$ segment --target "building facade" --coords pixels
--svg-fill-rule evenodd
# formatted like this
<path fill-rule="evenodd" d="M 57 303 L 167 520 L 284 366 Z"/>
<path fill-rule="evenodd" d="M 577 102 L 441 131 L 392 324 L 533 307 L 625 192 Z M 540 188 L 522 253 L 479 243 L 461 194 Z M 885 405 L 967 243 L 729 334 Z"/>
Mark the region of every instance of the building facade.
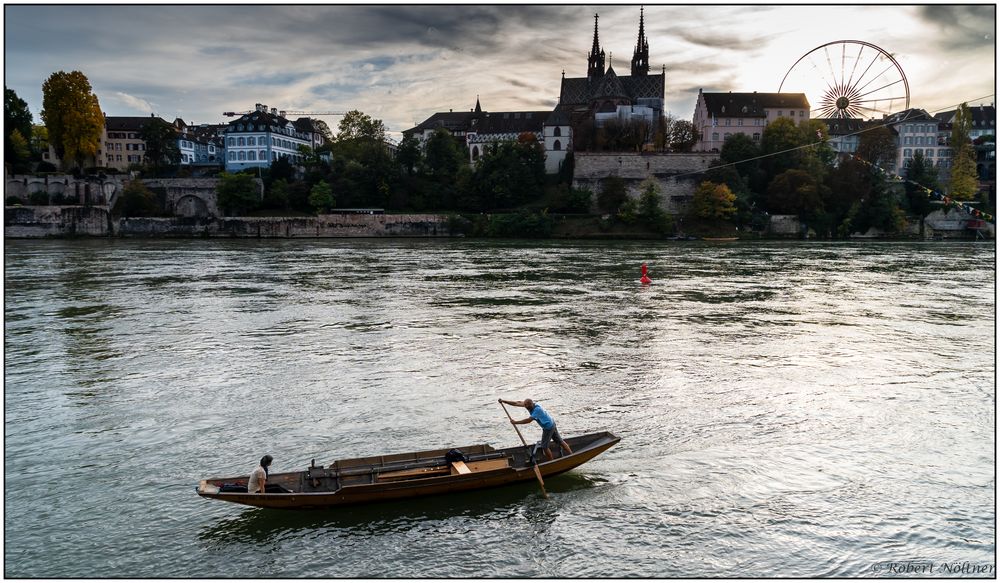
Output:
<path fill-rule="evenodd" d="M 745 134 L 758 144 L 761 140 L 764 128 L 771 122 L 780 118 L 789 118 L 797 124 L 810 119 L 810 105 L 804 93 L 705 93 L 700 88 L 697 100 L 693 120 L 693 124 L 700 137 L 692 150 L 697 151 L 720 151 L 727 137 L 737 134 Z"/>
<path fill-rule="evenodd" d="M 267 105 L 257 103 L 254 110 L 229 123 L 225 133 L 225 168 L 227 172 L 235 172 L 250 168 L 267 168 L 280 158 L 286 158 L 291 162 L 297 164 L 303 162 L 304 158 L 300 151 L 300 147 L 316 148 L 326 142 L 309 118 L 300 118 L 294 121 L 288 120 L 275 108 L 268 109 Z"/>

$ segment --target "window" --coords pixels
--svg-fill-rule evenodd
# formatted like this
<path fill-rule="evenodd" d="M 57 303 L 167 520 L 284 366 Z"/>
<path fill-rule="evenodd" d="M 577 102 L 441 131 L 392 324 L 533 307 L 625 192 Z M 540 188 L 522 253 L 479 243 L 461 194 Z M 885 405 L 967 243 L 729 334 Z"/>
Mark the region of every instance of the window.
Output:
<path fill-rule="evenodd" d="M 753 136 L 753 141 L 758 142 L 760 141 L 761 135 L 760 133 L 754 133 Z"/>
<path fill-rule="evenodd" d="M 712 135 L 712 141 L 718 141 L 719 139 L 719 133 L 717 132 L 713 132 Z"/>
<path fill-rule="evenodd" d="M 480 155 L 478 146 L 474 146 L 472 150 L 472 159 L 474 160 L 478 160 L 479 156 Z"/>
<path fill-rule="evenodd" d="M 237 145 L 240 146 L 244 146 L 245 144 L 245 138 L 241 137 L 240 136 L 237 140 Z"/>
<path fill-rule="evenodd" d="M 121 149 L 122 144 L 118 143 L 116 143 L 115 146 L 115 150 L 117 151 L 121 151 L 122 147 Z"/>
<path fill-rule="evenodd" d="M 737 121 L 737 126 L 743 126 L 743 118 L 738 118 Z"/>
<path fill-rule="evenodd" d="M 231 151 L 228 153 L 228 157 L 230 161 L 235 161 L 236 159 L 236 153 Z"/>
<path fill-rule="evenodd" d="M 266 161 L 267 160 L 267 156 L 266 151 L 262 150 L 260 150 L 258 154 L 258 159 L 262 161 Z"/>
<path fill-rule="evenodd" d="M 238 154 L 238 160 L 241 161 L 242 161 L 246 160 L 246 154 L 244 151 L 240 151 Z"/>
<path fill-rule="evenodd" d="M 229 139 L 228 137 L 228 145 L 229 147 L 233 147 L 236 145 L 236 141 L 235 138 L 230 137 Z"/>
<path fill-rule="evenodd" d="M 558 126 L 554 128 L 553 135 L 554 136 L 558 137 L 561 136 L 561 127 L 558 127 Z"/>
<path fill-rule="evenodd" d="M 560 140 L 555 140 L 553 147 L 554 150 L 557 151 L 561 150 L 561 144 Z"/>
<path fill-rule="evenodd" d="M 251 150 L 247 154 L 247 159 L 250 161 L 256 161 L 256 152 Z"/>
<path fill-rule="evenodd" d="M 271 137 L 270 141 L 272 146 L 277 146 L 277 142 L 276 138 L 272 137 Z"/>
<path fill-rule="evenodd" d="M 272 151 L 271 153 L 271 157 L 272 161 L 276 161 L 278 159 L 277 154 L 276 152 Z"/>
<path fill-rule="evenodd" d="M 121 162 L 122 160 L 122 156 L 120 155 L 116 155 L 116 160 L 117 162 Z"/>
<path fill-rule="evenodd" d="M 777 117 L 782 117 L 783 112 L 782 110 L 778 110 L 777 113 Z"/>
<path fill-rule="evenodd" d="M 725 127 L 726 126 L 730 126 L 731 124 L 731 120 L 730 118 L 726 118 L 724 122 Z"/>
<path fill-rule="evenodd" d="M 799 116 L 800 118 L 804 117 L 804 110 L 800 110 L 799 112 Z"/>
<path fill-rule="evenodd" d="M 907 159 L 912 157 L 912 150 L 908 148 L 904 149 L 904 158 L 908 158 Z"/>
<path fill-rule="evenodd" d="M 925 152 L 925 156 L 929 158 L 933 158 L 934 156 L 934 150 L 932 149 L 926 149 Z"/>
<path fill-rule="evenodd" d="M 247 138 L 247 145 L 250 146 L 256 146 L 256 141 L 255 137 L 251 136 Z"/>

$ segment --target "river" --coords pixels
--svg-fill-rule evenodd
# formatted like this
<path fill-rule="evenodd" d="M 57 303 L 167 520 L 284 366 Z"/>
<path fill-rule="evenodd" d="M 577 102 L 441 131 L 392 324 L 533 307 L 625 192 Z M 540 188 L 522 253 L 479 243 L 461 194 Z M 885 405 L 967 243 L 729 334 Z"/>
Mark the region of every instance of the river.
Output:
<path fill-rule="evenodd" d="M 446 240 L 103 240 L 7 241 L 5 251 L 5 576 L 10 577 L 848 577 L 898 574 L 899 565 L 986 568 L 995 562 L 995 246 L 975 243 L 655 242 L 552 242 Z M 202 499 L 193 491 L 200 477 L 247 474 L 265 452 L 275 456 L 273 471 L 292 471 L 341 458 L 483 443 L 505 448 L 519 443 L 496 398 L 533 398 L 551 412 L 566 436 L 608 429 L 623 438 L 614 448 L 570 473 L 547 480 L 548 500 L 530 483 L 491 491 L 328 511 L 267 511 Z M 638 285 L 642 262 L 649 264 L 653 285 Z M 539 429 L 525 426 L 526 438 L 538 439 Z"/>

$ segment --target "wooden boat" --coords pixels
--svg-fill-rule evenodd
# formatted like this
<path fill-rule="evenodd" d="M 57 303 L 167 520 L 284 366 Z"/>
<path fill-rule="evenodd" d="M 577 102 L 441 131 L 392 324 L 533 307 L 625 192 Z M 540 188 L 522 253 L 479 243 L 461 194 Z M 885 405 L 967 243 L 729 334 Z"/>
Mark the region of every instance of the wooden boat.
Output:
<path fill-rule="evenodd" d="M 469 461 L 448 463 L 445 449 L 341 460 L 324 467 L 315 465 L 304 471 L 269 474 L 267 481 L 268 486 L 275 484 L 288 491 L 280 493 L 246 493 L 248 476 L 203 479 L 197 487 L 197 494 L 203 497 L 263 508 L 305 509 L 323 508 L 392 500 L 494 487 L 536 480 L 528 448 L 520 446 L 497 450 L 486 444 L 458 448 Z M 538 467 L 543 476 L 553 476 L 570 470 L 588 461 L 619 442 L 620 438 L 608 432 L 600 432 L 566 439 L 574 453 L 565 455 L 556 444 L 552 449 L 555 458 L 549 462 L 542 451 L 537 453 Z"/>

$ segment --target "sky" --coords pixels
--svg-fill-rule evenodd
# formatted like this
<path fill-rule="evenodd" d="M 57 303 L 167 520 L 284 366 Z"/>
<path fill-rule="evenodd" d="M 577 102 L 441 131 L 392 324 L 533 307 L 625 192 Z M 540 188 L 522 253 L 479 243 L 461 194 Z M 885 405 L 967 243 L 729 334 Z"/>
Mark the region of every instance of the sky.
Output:
<path fill-rule="evenodd" d="M 473 109 L 478 98 L 486 111 L 549 110 L 558 102 L 561 76 L 584 77 L 593 36 L 594 14 L 598 13 L 600 42 L 617 74 L 628 75 L 641 12 L 638 4 L 460 5 L 140 5 L 8 5 L 4 7 L 4 84 L 28 103 L 37 123 L 41 123 L 42 83 L 55 71 L 81 70 L 89 79 L 107 116 L 158 116 L 170 121 L 179 117 L 192 124 L 231 122 L 221 112 L 251 110 L 257 102 L 283 110 L 343 112 L 356 109 L 383 121 L 393 137 L 439 111 Z M 935 113 L 965 102 L 990 104 L 995 102 L 996 4 L 965 5 L 648 5 L 643 8 L 652 74 L 666 69 L 666 111 L 677 119 L 692 119 L 698 91 L 775 92 L 787 75 L 828 78 L 845 67 L 820 68 L 831 52 L 847 55 L 860 45 L 829 45 L 825 55 L 814 49 L 841 40 L 864 41 L 893 55 L 908 80 L 910 105 Z M 318 115 L 334 129 L 340 117 Z M 809 54 L 810 68 L 792 66 Z"/>

